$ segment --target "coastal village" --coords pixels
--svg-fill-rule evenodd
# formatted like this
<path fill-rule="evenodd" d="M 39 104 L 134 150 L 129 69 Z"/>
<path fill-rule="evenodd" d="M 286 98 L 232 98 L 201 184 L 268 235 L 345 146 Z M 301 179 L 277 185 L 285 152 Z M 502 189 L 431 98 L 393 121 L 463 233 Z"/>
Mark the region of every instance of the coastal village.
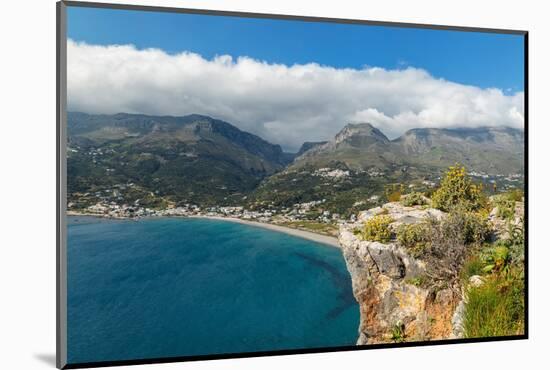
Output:
<path fill-rule="evenodd" d="M 157 210 L 139 206 L 139 204 L 130 205 L 126 204 L 119 205 L 114 202 L 106 203 L 100 202 L 85 209 L 76 211 L 71 210 L 72 203 L 68 205 L 69 210 L 67 215 L 79 215 L 83 214 L 118 219 L 149 217 L 169 217 L 173 216 L 186 217 L 193 216 L 216 217 L 227 217 L 267 223 L 272 222 L 292 222 L 307 219 L 311 219 L 306 215 L 312 210 L 322 205 L 326 200 L 322 200 L 296 204 L 292 207 L 279 209 L 272 207 L 260 210 L 249 210 L 242 206 L 218 206 L 201 208 L 200 206 L 192 204 L 187 204 L 180 206 Z M 327 223 L 337 223 L 347 221 L 338 214 L 328 211 L 324 211 L 317 217 L 316 221 Z M 370 200 L 375 200 L 379 197 L 374 197 Z"/>
<path fill-rule="evenodd" d="M 337 213 L 322 209 L 326 199 L 294 204 L 289 207 L 276 207 L 272 205 L 262 205 L 253 210 L 243 206 L 215 206 L 207 207 L 188 203 L 177 206 L 170 203 L 165 209 L 154 209 L 140 205 L 140 198 L 130 204 L 126 203 L 124 193 L 138 186 L 133 183 L 117 184 L 109 188 L 90 193 L 78 194 L 73 194 L 73 198 L 95 199 L 95 203 L 83 209 L 76 206 L 75 202 L 68 202 L 68 215 L 85 214 L 110 218 L 138 218 L 143 217 L 192 216 L 229 217 L 261 222 L 293 222 L 303 220 L 315 221 L 330 224 L 337 224 L 347 221 L 355 221 L 355 215 L 353 214 L 346 218 Z M 523 174 L 517 174 L 503 175 L 472 171 L 467 174 L 475 179 L 491 184 L 499 183 L 500 190 L 506 191 L 514 188 L 523 181 Z M 351 172 L 345 170 L 325 168 L 321 168 L 311 175 L 337 180 L 349 177 Z M 423 180 L 416 185 L 409 183 L 408 188 L 412 191 L 417 186 L 428 188 L 436 188 L 436 181 Z M 380 199 L 380 195 L 373 195 L 367 199 L 356 202 L 355 207 L 367 203 L 374 207 Z M 312 218 L 312 211 L 317 211 Z M 373 174 L 368 175 L 384 175 L 380 173 Z M 440 181 L 439 177 L 435 180 Z"/>
<path fill-rule="evenodd" d="M 248 209 L 244 206 L 221 206 L 201 207 L 200 205 L 187 203 L 180 206 L 170 204 L 164 209 L 154 209 L 142 206 L 139 198 L 131 204 L 126 203 L 124 193 L 138 186 L 132 182 L 125 184 L 116 184 L 109 188 L 90 193 L 72 195 L 77 198 L 95 199 L 96 203 L 84 209 L 75 209 L 75 202 L 69 202 L 67 207 L 70 214 L 86 214 L 111 218 L 138 218 L 143 217 L 192 216 L 229 217 L 261 222 L 292 222 L 302 220 L 310 220 L 330 224 L 336 224 L 348 221 L 355 221 L 353 213 L 348 220 L 337 213 L 324 210 L 322 206 L 326 199 L 294 204 L 290 207 L 279 208 L 272 205 L 262 206 L 255 210 Z M 506 191 L 514 188 L 523 181 L 523 174 L 491 174 L 483 172 L 472 171 L 467 174 L 474 179 L 491 184 L 499 184 L 500 189 Z M 315 171 L 312 175 L 333 180 L 341 180 L 353 175 L 347 170 L 322 168 Z M 369 198 L 356 203 L 355 205 L 359 205 L 369 202 L 373 205 L 381 198 L 377 194 Z M 436 182 L 429 180 L 423 180 L 418 185 L 427 188 L 436 188 Z M 383 176 L 383 173 L 370 170 L 369 176 Z M 321 211 L 312 219 L 311 214 L 313 210 Z M 99 148 L 93 155 L 99 155 L 103 154 Z M 410 184 L 407 186 L 412 190 L 416 185 Z M 151 193 L 152 197 L 158 195 Z M 433 180 L 439 181 L 440 177 Z"/>

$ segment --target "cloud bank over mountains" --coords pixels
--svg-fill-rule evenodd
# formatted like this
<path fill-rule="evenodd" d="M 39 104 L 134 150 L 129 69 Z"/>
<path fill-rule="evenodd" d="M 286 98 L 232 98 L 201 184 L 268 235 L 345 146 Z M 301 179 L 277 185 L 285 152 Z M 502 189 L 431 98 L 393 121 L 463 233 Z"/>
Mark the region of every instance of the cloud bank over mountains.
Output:
<path fill-rule="evenodd" d="M 289 150 L 295 150 L 305 141 L 330 139 L 347 123 L 369 122 L 378 127 L 391 138 L 398 136 L 410 128 L 425 127 L 459 127 L 504 126 L 522 128 L 524 124 L 524 92 L 506 95 L 499 89 L 483 89 L 435 78 L 425 70 L 413 68 L 394 70 L 372 67 L 360 69 L 339 69 L 314 63 L 289 66 L 264 62 L 245 57 L 233 58 L 225 54 L 209 61 L 197 54 L 185 52 L 173 55 L 158 49 L 137 50 L 133 45 L 97 46 L 68 40 L 68 106 L 71 111 L 108 114 L 121 112 L 160 115 L 184 115 L 194 113 L 202 114 L 225 120 L 244 130 L 254 133 Z"/>

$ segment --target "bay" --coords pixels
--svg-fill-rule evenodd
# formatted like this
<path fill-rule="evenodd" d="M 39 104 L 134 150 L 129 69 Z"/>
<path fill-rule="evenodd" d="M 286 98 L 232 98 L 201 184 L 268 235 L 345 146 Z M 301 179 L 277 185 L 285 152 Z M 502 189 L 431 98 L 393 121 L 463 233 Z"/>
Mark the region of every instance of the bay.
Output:
<path fill-rule="evenodd" d="M 231 222 L 205 219 L 157 218 L 137 220 L 112 220 L 90 217 L 70 216 L 68 223 L 68 363 L 107 361 L 316 348 L 353 345 L 357 338 L 359 310 L 352 294 L 350 277 L 339 249 L 279 232 Z"/>

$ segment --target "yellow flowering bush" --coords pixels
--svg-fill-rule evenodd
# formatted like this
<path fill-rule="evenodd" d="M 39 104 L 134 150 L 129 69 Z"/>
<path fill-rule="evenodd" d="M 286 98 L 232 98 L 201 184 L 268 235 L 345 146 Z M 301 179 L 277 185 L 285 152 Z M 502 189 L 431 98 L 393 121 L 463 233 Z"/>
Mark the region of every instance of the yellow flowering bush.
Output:
<path fill-rule="evenodd" d="M 432 206 L 443 211 L 448 212 L 454 207 L 458 205 L 464 206 L 469 211 L 477 210 L 485 206 L 486 200 L 483 191 L 482 185 L 475 185 L 467 175 L 465 167 L 457 165 L 449 168 L 444 177 L 439 188 L 432 194 Z"/>
<path fill-rule="evenodd" d="M 388 215 L 377 215 L 367 220 L 365 224 L 361 233 L 363 239 L 371 241 L 386 242 L 390 241 L 392 235 L 390 225 L 393 221 L 392 217 Z"/>

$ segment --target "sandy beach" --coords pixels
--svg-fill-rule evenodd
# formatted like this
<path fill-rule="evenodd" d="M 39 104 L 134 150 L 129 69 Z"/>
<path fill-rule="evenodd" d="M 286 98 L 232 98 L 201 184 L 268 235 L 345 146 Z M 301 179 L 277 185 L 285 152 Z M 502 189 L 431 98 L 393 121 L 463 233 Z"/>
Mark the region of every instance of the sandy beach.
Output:
<path fill-rule="evenodd" d="M 187 216 L 193 218 L 200 218 L 234 222 L 267 229 L 288 234 L 316 242 L 335 247 L 339 248 L 338 238 L 323 235 L 307 231 L 290 228 L 273 224 L 265 223 L 254 221 L 245 220 L 237 218 L 228 217 L 212 216 Z"/>
<path fill-rule="evenodd" d="M 271 230 L 284 233 L 330 246 L 340 248 L 338 240 L 336 237 L 327 236 L 308 231 L 272 224 L 254 221 L 245 220 L 237 218 L 231 217 L 196 215 L 188 215 L 184 216 L 164 216 L 166 217 L 199 218 L 217 220 L 239 223 Z M 122 219 L 130 219 L 125 217 L 107 217 L 103 215 L 99 215 L 76 212 L 77 211 L 67 211 L 66 216 L 86 216 L 103 218 Z"/>

